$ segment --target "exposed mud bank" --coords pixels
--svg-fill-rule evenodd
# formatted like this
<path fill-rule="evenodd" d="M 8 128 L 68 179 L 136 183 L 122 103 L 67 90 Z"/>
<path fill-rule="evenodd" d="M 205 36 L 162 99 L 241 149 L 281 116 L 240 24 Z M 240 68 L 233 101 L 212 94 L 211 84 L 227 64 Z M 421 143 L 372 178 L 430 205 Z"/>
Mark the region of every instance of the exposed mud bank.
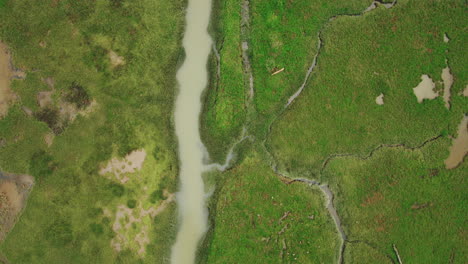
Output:
<path fill-rule="evenodd" d="M 447 67 L 443 69 L 441 76 L 444 86 L 443 98 L 447 109 L 450 109 L 451 105 L 450 101 L 451 97 L 451 89 L 454 82 L 454 78 L 448 65 L 447 66 Z"/>
<path fill-rule="evenodd" d="M 453 141 L 452 145 L 450 148 L 450 152 L 449 157 L 445 160 L 445 164 L 447 169 L 453 169 L 459 166 L 463 161 L 465 157 L 468 152 L 468 115 L 465 115 L 462 119 L 460 123 L 458 128 L 457 137 Z"/>
<path fill-rule="evenodd" d="M 19 217 L 20 213 L 25 207 L 27 198 L 34 184 L 34 178 L 28 175 L 20 175 L 8 174 L 0 172 L 0 241 L 2 241 L 13 227 Z"/>
<path fill-rule="evenodd" d="M 12 79 L 23 79 L 26 77 L 25 73 L 19 70 L 14 68 L 11 59 L 11 55 L 6 45 L 0 42 L 0 119 L 4 117 L 7 113 L 10 105 L 17 100 L 17 95 L 12 91 L 10 87 L 10 83 Z"/>

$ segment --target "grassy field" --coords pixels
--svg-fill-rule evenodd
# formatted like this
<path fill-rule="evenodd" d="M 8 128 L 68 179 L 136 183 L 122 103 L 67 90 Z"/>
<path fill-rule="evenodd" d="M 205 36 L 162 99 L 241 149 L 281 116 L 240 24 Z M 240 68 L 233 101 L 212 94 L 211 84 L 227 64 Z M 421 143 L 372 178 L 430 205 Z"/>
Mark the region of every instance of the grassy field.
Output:
<path fill-rule="evenodd" d="M 210 211 L 214 220 L 212 233 L 209 242 L 204 249 L 203 263 L 334 263 L 338 251 L 339 239 L 333 223 L 324 206 L 324 199 L 320 190 L 297 183 L 288 185 L 283 182 L 272 171 L 258 152 L 253 151 L 244 158 L 237 167 L 225 173 L 216 175 L 219 188 L 214 195 L 216 201 Z"/>
<path fill-rule="evenodd" d="M 27 73 L 26 80 L 14 80 L 11 87 L 20 99 L 11 107 L 7 116 L 0 121 L 0 137 L 6 144 L 0 148 L 0 170 L 13 173 L 25 173 L 34 176 L 36 183 L 28 201 L 28 205 L 19 221 L 0 247 L 2 254 L 12 263 L 151 263 L 166 262 L 174 232 L 175 204 L 170 202 L 165 210 L 154 218 L 145 216 L 123 233 L 122 251 L 115 251 L 110 242 L 119 237 L 113 229 L 119 205 L 132 210 L 135 216 L 144 209 L 159 207 L 176 188 L 177 162 L 172 124 L 172 110 L 175 92 L 175 73 L 181 54 L 180 41 L 182 36 L 185 1 L 43 1 L 0 1 L 0 40 L 9 46 L 13 56 L 14 65 Z M 41 110 L 35 96 L 41 91 L 52 91 L 52 109 L 59 109 L 62 101 L 70 100 L 77 106 L 94 101 L 94 107 L 63 124 L 63 129 L 55 130 L 38 114 Z M 123 184 L 111 177 L 99 175 L 97 171 L 112 158 L 122 158 L 136 149 L 145 149 L 147 156 L 140 172 L 128 174 L 129 182 Z M 146 233 L 150 242 L 142 246 L 146 251 L 140 255 L 136 235 Z M 112 64 L 111 51 L 122 57 L 124 63 Z M 55 134 L 52 145 L 48 146 L 43 137 L 48 134 Z M 25 106 L 34 113 L 31 117 L 23 111 Z M 53 85 L 46 85 L 45 77 L 53 80 Z M 77 84 L 82 90 L 72 94 Z M 128 223 L 128 214 L 122 223 Z"/>
<path fill-rule="evenodd" d="M 468 98 L 458 95 L 468 81 L 465 69 L 468 62 L 466 54 L 460 49 L 467 37 L 462 33 L 465 7 L 463 1 L 401 1 L 392 9 L 379 8 L 361 17 L 340 17 L 326 26 L 322 34 L 323 46 L 318 59 L 318 66 L 305 90 L 273 126 L 271 135 L 268 140 L 268 145 L 284 170 L 306 175 L 316 175 L 326 157 L 332 154 L 351 153 L 358 153 L 363 155 L 381 143 L 403 143 L 414 146 L 431 137 L 441 134 L 454 134 L 458 124 L 468 108 Z M 428 74 L 436 83 L 436 88 L 442 95 L 441 73 L 447 59 L 455 80 L 452 90 L 452 108 L 447 110 L 441 97 L 418 104 L 412 89 L 420 82 L 421 74 Z M 384 94 L 385 105 L 377 105 L 374 100 L 380 93 Z M 443 41 L 444 32 L 453 39 L 448 44 Z"/>
<path fill-rule="evenodd" d="M 404 263 L 464 263 L 467 257 L 466 221 L 465 217 L 468 206 L 468 198 L 465 191 L 467 184 L 465 179 L 467 168 L 466 163 L 454 170 L 446 170 L 443 161 L 447 153 L 447 146 L 451 143 L 449 139 L 442 138 L 415 151 L 398 148 L 384 148 L 375 152 L 371 159 L 365 160 L 351 157 L 332 160 L 324 173 L 324 180 L 330 183 L 330 187 L 336 194 L 337 209 L 342 218 L 343 225 L 350 241 L 365 241 L 376 248 L 370 248 L 364 243 L 348 243 L 345 256 L 349 257 L 350 263 L 371 263 L 375 256 L 390 256 L 396 262 L 396 256 L 391 245 L 396 246 Z"/>

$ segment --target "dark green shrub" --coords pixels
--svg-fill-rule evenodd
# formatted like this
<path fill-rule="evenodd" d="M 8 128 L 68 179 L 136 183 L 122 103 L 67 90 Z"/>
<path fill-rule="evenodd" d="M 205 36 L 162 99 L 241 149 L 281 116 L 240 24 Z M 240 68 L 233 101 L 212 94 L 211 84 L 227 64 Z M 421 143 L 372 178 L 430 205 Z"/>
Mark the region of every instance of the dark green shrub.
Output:
<path fill-rule="evenodd" d="M 103 226 L 101 224 L 93 223 L 91 225 L 90 223 L 90 228 L 93 233 L 99 236 L 100 234 L 101 236 L 104 232 Z"/>
<path fill-rule="evenodd" d="M 125 190 L 123 186 L 119 184 L 115 183 L 111 183 L 110 185 L 109 183 L 109 188 L 114 196 L 119 197 L 120 197 L 124 194 Z"/>
<path fill-rule="evenodd" d="M 101 222 L 102 222 L 103 225 L 107 226 L 111 223 L 111 219 L 108 217 L 103 217 Z"/>
<path fill-rule="evenodd" d="M 37 179 L 41 179 L 46 177 L 52 174 L 58 165 L 53 161 L 53 159 L 51 155 L 42 150 L 32 155 L 29 165 L 29 173 Z"/>
<path fill-rule="evenodd" d="M 132 209 L 136 207 L 137 201 L 133 199 L 131 199 L 127 201 L 127 205 L 129 209 L 130 208 Z"/>
<path fill-rule="evenodd" d="M 122 7 L 123 2 L 125 1 L 122 0 L 110 0 L 111 7 L 112 6 L 116 8 L 118 8 Z"/>
<path fill-rule="evenodd" d="M 159 189 L 154 191 L 150 194 L 150 198 L 149 199 L 151 203 L 155 204 L 157 201 L 162 200 L 164 199 L 163 194 L 163 193 L 162 189 Z"/>
<path fill-rule="evenodd" d="M 89 211 L 89 216 L 93 218 L 100 216 L 100 215 L 104 213 L 103 212 L 102 208 L 90 208 Z"/>
<path fill-rule="evenodd" d="M 71 243 L 73 239 L 72 228 L 70 223 L 62 219 L 53 222 L 47 229 L 45 235 L 46 239 L 53 245 L 58 247 L 62 247 Z"/>

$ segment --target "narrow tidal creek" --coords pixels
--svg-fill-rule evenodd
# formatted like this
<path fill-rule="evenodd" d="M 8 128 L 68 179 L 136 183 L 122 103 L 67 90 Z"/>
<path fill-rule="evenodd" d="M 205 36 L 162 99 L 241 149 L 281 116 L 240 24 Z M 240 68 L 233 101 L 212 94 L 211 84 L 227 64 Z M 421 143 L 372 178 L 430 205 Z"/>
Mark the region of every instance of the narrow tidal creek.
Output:
<path fill-rule="evenodd" d="M 207 31 L 211 9 L 211 0 L 189 0 L 186 16 L 186 30 L 183 41 L 186 57 L 184 62 L 177 74 L 177 78 L 180 90 L 176 101 L 175 118 L 175 128 L 179 146 L 180 174 L 180 189 L 177 195 L 177 200 L 179 211 L 179 229 L 175 243 L 172 248 L 171 263 L 176 264 L 190 264 L 194 263 L 198 244 L 207 229 L 207 211 L 204 198 L 204 184 L 202 179 L 203 165 L 203 150 L 199 132 L 199 116 L 201 108 L 201 95 L 208 83 L 207 60 L 213 43 Z"/>

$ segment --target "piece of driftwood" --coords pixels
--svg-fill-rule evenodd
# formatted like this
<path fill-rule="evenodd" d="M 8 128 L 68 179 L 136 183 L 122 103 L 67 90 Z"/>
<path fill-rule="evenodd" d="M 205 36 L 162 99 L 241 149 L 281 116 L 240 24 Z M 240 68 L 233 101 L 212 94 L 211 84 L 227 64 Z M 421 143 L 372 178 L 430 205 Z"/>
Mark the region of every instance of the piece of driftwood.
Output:
<path fill-rule="evenodd" d="M 272 76 L 277 74 L 283 72 L 285 68 L 283 68 L 281 69 L 276 71 L 271 74 Z"/>

